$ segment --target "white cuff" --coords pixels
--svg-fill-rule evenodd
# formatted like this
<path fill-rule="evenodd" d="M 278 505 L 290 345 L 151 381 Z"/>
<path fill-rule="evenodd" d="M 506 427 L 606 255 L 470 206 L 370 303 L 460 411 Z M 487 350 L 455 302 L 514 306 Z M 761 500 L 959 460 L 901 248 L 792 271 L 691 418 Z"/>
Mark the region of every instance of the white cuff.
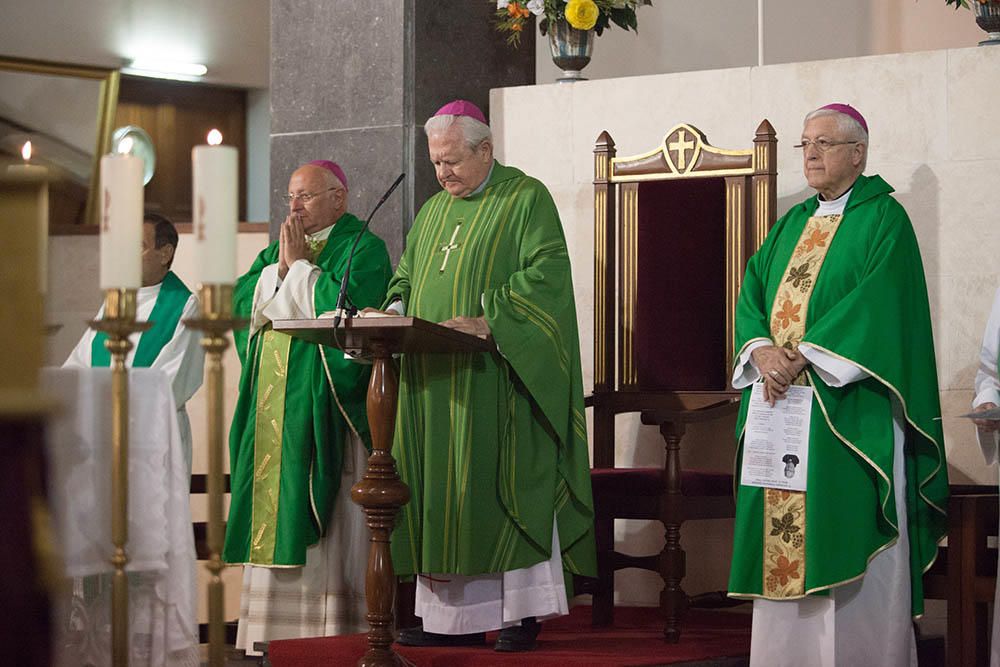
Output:
<path fill-rule="evenodd" d="M 1000 390 L 992 386 L 987 386 L 982 389 L 975 397 L 972 403 L 972 407 L 975 408 L 986 403 L 992 403 L 995 405 L 1000 406 Z"/>
<path fill-rule="evenodd" d="M 842 387 L 848 384 L 870 377 L 868 373 L 850 361 L 834 356 L 813 347 L 806 343 L 799 344 L 799 351 L 813 367 L 817 374 L 824 383 L 832 387 Z"/>
<path fill-rule="evenodd" d="M 773 342 L 767 339 L 757 339 L 746 345 L 734 369 L 732 380 L 732 385 L 734 389 L 741 389 L 754 383 L 761 377 L 751 355 L 754 350 L 761 347 L 773 345 Z"/>
<path fill-rule="evenodd" d="M 390 312 L 395 314 L 399 316 L 405 316 L 405 307 L 401 299 L 394 301 L 386 307 L 386 312 Z"/>
<path fill-rule="evenodd" d="M 259 330 L 271 321 L 263 312 L 267 305 L 272 301 L 280 283 L 278 275 L 278 263 L 265 266 L 260 275 L 255 290 L 249 333 L 251 337 Z"/>

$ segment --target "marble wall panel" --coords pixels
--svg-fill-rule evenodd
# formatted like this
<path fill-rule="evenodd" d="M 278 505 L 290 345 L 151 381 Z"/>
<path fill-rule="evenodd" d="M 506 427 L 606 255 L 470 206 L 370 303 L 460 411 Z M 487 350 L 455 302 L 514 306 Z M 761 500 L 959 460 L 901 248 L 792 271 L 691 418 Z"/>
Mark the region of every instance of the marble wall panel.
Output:
<path fill-rule="evenodd" d="M 940 389 L 945 390 L 972 390 L 984 328 L 999 280 L 996 273 L 985 273 L 932 276 L 929 284 Z"/>
<path fill-rule="evenodd" d="M 944 422 L 946 453 L 949 465 L 949 479 L 954 484 L 973 484 L 996 485 L 998 477 L 996 464 L 987 465 L 977 440 L 975 427 L 968 419 L 946 418 Z M 969 412 L 973 395 L 971 389 L 945 391 L 941 393 L 942 412 L 946 415 L 957 415 Z"/>
<path fill-rule="evenodd" d="M 948 153 L 944 124 L 947 117 L 946 98 L 947 51 L 937 51 L 775 65 L 752 69 L 752 107 L 754 114 L 770 118 L 779 135 L 779 175 L 797 173 L 799 178 L 788 181 L 783 177 L 778 180 L 781 197 L 798 189 L 801 180 L 801 154 L 790 147 L 800 138 L 803 117 L 810 111 L 830 102 L 846 102 L 858 108 L 867 120 L 871 135 L 869 162 L 918 162 L 939 161 Z"/>
<path fill-rule="evenodd" d="M 955 160 L 933 166 L 940 191 L 939 209 L 941 230 L 939 238 L 940 271 L 944 274 L 972 274 L 998 268 L 997 251 L 1000 246 L 1000 235 L 995 196 L 1000 186 L 1000 155 L 991 160 Z"/>
<path fill-rule="evenodd" d="M 706 134 L 710 143 L 718 147 L 738 149 L 750 147 L 757 126 L 762 118 L 751 118 L 749 108 L 750 68 L 730 69 L 595 81 L 573 85 L 572 107 L 574 183 L 590 183 L 593 179 L 592 149 L 601 130 L 608 130 L 615 142 L 619 157 L 643 154 L 658 147 L 669 129 L 681 122 L 690 123 Z"/>
<path fill-rule="evenodd" d="M 579 139 L 574 132 L 573 85 L 546 85 L 493 89 L 490 96 L 490 118 L 497 158 L 502 162 L 519 168 L 542 181 L 550 189 L 575 183 L 572 166 L 582 147 L 573 143 Z M 508 113 L 508 100 L 513 100 L 519 111 L 515 113 Z M 560 206 L 560 212 L 565 219 L 566 213 Z"/>
<path fill-rule="evenodd" d="M 375 0 L 365 3 L 365 11 L 347 10 L 343 2 L 297 2 L 293 0 L 274 0 L 271 5 L 271 134 L 357 127 L 373 127 L 401 124 L 403 116 L 404 51 L 401 47 L 404 37 L 404 3 L 393 0 Z"/>
<path fill-rule="evenodd" d="M 949 158 L 955 160 L 996 159 L 1000 152 L 1000 132 L 995 131 L 997 99 L 997 73 L 1000 68 L 1000 50 L 974 47 L 947 51 L 947 119 L 940 129 L 947 134 L 949 143 Z M 1000 175 L 993 173 L 1000 180 Z"/>
<path fill-rule="evenodd" d="M 297 166 L 314 159 L 333 159 L 343 166 L 349 183 L 349 199 L 348 210 L 364 220 L 381 196 L 404 168 L 401 148 L 403 141 L 403 130 L 401 126 L 392 127 L 348 129 L 272 136 L 271 145 L 271 229 L 273 238 L 287 214 L 287 206 L 280 197 L 287 191 L 288 178 Z M 399 222 L 403 216 L 403 191 L 401 187 L 380 209 L 371 225 L 371 229 L 386 241 L 394 266 L 403 249 L 403 234 Z"/>

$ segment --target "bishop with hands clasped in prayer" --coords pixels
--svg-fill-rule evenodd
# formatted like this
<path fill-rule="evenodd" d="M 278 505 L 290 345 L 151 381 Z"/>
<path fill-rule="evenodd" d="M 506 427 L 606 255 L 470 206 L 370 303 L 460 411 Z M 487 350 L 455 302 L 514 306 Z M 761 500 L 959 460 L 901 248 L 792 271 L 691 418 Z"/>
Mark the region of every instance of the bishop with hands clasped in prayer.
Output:
<path fill-rule="evenodd" d="M 292 338 L 271 328 L 275 319 L 310 319 L 334 308 L 352 245 L 360 233 L 349 282 L 350 297 L 359 307 L 381 304 L 392 269 L 384 242 L 371 232 L 362 231 L 363 221 L 346 211 L 348 181 L 339 164 L 319 159 L 294 170 L 288 185 L 289 214 L 281 226 L 279 239 L 264 249 L 234 287 L 233 315 L 248 320 L 249 326 L 234 332 L 235 347 L 242 364 L 238 400 L 230 433 L 232 501 L 227 525 L 224 561 L 245 566 L 236 646 L 252 653 L 254 642 L 285 638 L 342 634 L 365 629 L 364 575 L 369 536 L 360 509 L 349 500 L 350 487 L 363 475 L 370 441 L 365 403 L 370 367 L 347 359 L 341 350 Z"/>

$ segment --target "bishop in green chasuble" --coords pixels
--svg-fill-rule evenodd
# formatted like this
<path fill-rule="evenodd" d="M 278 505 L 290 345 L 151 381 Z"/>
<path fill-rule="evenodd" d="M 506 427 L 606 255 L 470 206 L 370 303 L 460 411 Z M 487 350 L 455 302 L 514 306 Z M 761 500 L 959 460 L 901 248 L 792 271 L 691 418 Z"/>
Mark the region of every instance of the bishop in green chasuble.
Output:
<path fill-rule="evenodd" d="M 848 192 L 838 214 L 825 217 L 816 211 L 822 205 L 815 196 L 794 207 L 776 223 L 759 251 L 749 260 L 736 311 L 737 377 L 753 345 L 775 344 L 791 351 L 808 348 L 860 369 L 862 379 L 833 387 L 812 365 L 806 364 L 797 380 L 814 388 L 809 445 L 808 486 L 798 510 L 792 503 L 781 517 L 770 512 L 767 503 L 781 508 L 796 494 L 749 486 L 738 486 L 734 552 L 729 586 L 731 596 L 778 600 L 828 594 L 832 588 L 862 579 L 874 558 L 895 544 L 899 536 L 899 520 L 904 512 L 909 551 L 910 611 L 917 616 L 923 609 L 922 576 L 936 558 L 937 545 L 946 533 L 947 477 L 929 306 L 920 254 L 913 228 L 902 206 L 889 194 L 894 190 L 879 176 L 848 175 L 845 187 L 833 193 Z M 823 157 L 828 173 L 836 151 L 851 152 L 860 141 L 832 141 L 829 134 L 810 138 L 810 113 L 803 136 L 807 177 L 826 178 L 826 174 L 810 175 L 811 162 Z M 894 479 L 894 403 L 902 431 L 904 460 L 897 470 L 905 471 L 905 506 L 897 505 Z M 746 386 L 737 423 L 738 444 L 736 470 L 739 476 L 750 388 Z M 780 375 L 779 369 L 761 370 L 764 375 Z M 822 248 L 820 263 L 815 261 L 815 249 Z M 793 336 L 779 332 L 799 328 Z"/>
<path fill-rule="evenodd" d="M 271 318 L 313 318 L 334 308 L 350 250 L 364 223 L 352 214 L 343 211 L 332 225 L 310 233 L 297 260 L 283 262 L 281 245 L 286 242 L 285 233 L 259 254 L 248 272 L 237 280 L 234 290 L 234 315 L 249 320 L 249 327 L 234 332 L 235 344 L 242 366 L 237 404 L 230 432 L 230 455 L 232 495 L 224 551 L 225 562 L 268 567 L 292 567 L 306 564 L 306 548 L 317 543 L 325 532 L 340 485 L 346 439 L 353 431 L 370 447 L 365 403 L 370 367 L 347 359 L 342 351 L 293 338 L 271 329 Z M 384 242 L 370 231 L 363 232 L 355 252 L 348 290 L 352 302 L 359 307 L 376 306 L 382 302 L 392 269 Z M 335 188 L 314 190 L 291 199 L 292 206 L 319 207 L 323 197 L 341 197 Z M 294 214 L 282 228 L 296 223 Z M 296 233 L 302 245 L 301 225 Z"/>
<path fill-rule="evenodd" d="M 448 178 L 437 175 L 445 188 L 423 205 L 407 238 L 407 246 L 389 287 L 387 304 L 400 300 L 407 315 L 438 322 L 459 318 L 484 318 L 498 349 L 492 352 L 403 356 L 400 365 L 400 389 L 393 455 L 413 495 L 398 517 L 391 541 L 396 574 L 445 573 L 472 575 L 504 572 L 539 564 L 551 558 L 555 517 L 564 570 L 589 576 L 595 573 L 593 513 L 576 314 L 568 253 L 556 207 L 544 184 L 516 169 L 491 160 L 486 181 L 472 183 L 473 192 L 453 196 Z"/>

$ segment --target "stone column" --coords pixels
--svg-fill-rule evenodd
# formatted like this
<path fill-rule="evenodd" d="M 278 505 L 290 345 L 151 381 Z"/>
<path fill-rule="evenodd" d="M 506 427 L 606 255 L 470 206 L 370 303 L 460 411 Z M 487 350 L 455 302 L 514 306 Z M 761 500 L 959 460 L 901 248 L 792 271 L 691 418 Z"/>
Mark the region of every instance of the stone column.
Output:
<path fill-rule="evenodd" d="M 271 160 L 270 203 L 272 239 L 288 211 L 281 198 L 293 167 L 312 159 L 332 159 L 343 165 L 349 180 L 349 210 L 360 217 L 367 216 L 376 201 L 402 170 L 408 172 L 405 184 L 378 213 L 371 228 L 385 240 L 394 264 L 402 252 L 405 235 L 419 206 L 439 189 L 429 162 L 421 124 L 442 104 L 457 97 L 473 101 L 487 113 L 490 88 L 534 84 L 534 31 L 526 31 L 519 49 L 511 49 L 493 26 L 494 4 L 486 0 L 369 0 L 363 4 L 343 0 L 271 0 Z"/>

